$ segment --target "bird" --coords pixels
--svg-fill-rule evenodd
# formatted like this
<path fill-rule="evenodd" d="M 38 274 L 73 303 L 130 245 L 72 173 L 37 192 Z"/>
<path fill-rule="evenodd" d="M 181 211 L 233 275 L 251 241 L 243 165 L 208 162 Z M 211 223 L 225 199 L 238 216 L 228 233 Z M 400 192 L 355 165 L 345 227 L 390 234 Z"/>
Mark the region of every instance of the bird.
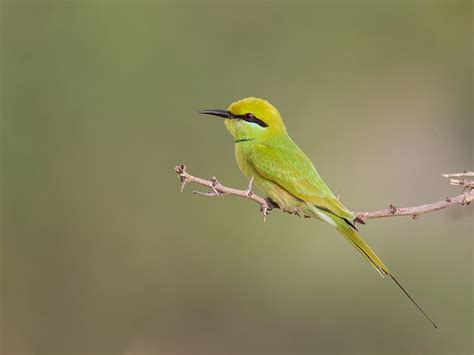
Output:
<path fill-rule="evenodd" d="M 269 101 L 255 97 L 247 97 L 231 103 L 226 110 L 220 109 L 208 109 L 196 111 L 198 114 L 211 115 L 224 118 L 225 126 L 234 139 L 236 160 L 241 172 L 266 194 L 270 203 L 286 212 L 324 221 L 333 227 L 359 252 L 365 257 L 382 278 L 388 275 L 431 324 L 438 330 L 437 325 L 406 290 L 388 268 L 364 240 L 360 237 L 356 223 L 365 224 L 336 197 L 323 180 L 310 159 L 289 135 L 279 111 Z"/>

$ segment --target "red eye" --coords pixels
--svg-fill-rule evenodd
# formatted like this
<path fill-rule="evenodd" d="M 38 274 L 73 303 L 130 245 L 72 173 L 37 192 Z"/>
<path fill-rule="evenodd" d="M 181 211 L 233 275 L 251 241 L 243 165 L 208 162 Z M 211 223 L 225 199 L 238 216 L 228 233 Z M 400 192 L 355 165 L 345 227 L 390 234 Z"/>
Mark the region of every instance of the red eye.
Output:
<path fill-rule="evenodd" d="M 255 116 L 251 113 L 247 113 L 246 115 L 245 113 L 245 118 L 248 120 L 252 120 L 254 117 Z"/>

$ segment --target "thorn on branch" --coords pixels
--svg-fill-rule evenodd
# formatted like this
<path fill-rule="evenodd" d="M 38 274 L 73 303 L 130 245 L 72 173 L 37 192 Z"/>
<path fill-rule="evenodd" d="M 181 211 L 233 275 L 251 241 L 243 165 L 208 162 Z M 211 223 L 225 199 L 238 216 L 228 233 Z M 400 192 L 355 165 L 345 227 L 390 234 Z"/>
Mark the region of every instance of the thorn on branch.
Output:
<path fill-rule="evenodd" d="M 214 192 L 204 192 L 193 190 L 193 194 L 201 195 L 204 196 L 213 197 L 220 196 L 218 195 Z"/>
<path fill-rule="evenodd" d="M 249 198 L 253 195 L 252 188 L 254 177 L 253 175 L 249 181 L 248 186 L 246 192 Z"/>
<path fill-rule="evenodd" d="M 175 170 L 180 176 L 185 172 L 186 168 L 187 167 L 183 164 L 179 164 L 181 165 L 175 166 Z"/>
<path fill-rule="evenodd" d="M 212 183 L 211 187 L 213 191 L 215 196 L 219 196 L 223 195 L 223 194 L 219 192 L 216 188 L 220 184 L 216 177 L 214 175 L 210 180 Z"/>
<path fill-rule="evenodd" d="M 266 218 L 269 214 L 269 213 L 271 210 L 270 206 L 267 204 L 265 204 L 261 206 L 260 211 L 261 212 L 262 212 L 263 217 L 263 221 L 266 222 Z"/>
<path fill-rule="evenodd" d="M 182 164 L 175 167 L 175 171 L 179 174 L 179 179 L 181 183 L 180 192 L 183 192 L 185 186 L 187 182 L 185 171 L 186 170 L 186 166 L 183 164 Z"/>

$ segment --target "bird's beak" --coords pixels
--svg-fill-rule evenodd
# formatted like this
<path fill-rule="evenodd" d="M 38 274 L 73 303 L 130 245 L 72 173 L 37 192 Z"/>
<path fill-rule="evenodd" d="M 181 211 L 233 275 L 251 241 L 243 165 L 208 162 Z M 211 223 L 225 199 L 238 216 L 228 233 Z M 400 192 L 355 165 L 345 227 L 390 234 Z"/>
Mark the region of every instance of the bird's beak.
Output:
<path fill-rule="evenodd" d="M 225 110 L 215 109 L 209 109 L 205 110 L 200 110 L 195 113 L 202 114 L 204 114 L 217 116 L 230 119 L 234 118 L 234 117 L 231 112 Z"/>

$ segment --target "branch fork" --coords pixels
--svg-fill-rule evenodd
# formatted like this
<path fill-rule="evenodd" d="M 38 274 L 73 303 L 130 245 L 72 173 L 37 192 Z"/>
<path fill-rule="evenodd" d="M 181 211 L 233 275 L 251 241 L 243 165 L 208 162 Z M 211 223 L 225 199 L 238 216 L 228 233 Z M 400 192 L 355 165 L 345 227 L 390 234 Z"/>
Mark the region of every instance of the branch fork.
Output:
<path fill-rule="evenodd" d="M 457 186 L 463 187 L 462 193 L 452 197 L 447 197 L 443 200 L 438 201 L 431 203 L 417 206 L 400 208 L 390 204 L 389 208 L 375 211 L 370 211 L 354 212 L 355 216 L 362 220 L 386 217 L 403 216 L 411 216 L 414 220 L 426 213 L 432 212 L 457 205 L 470 205 L 474 198 L 474 180 L 468 179 L 474 176 L 474 172 L 470 171 L 465 171 L 464 173 L 444 174 L 442 176 L 449 179 L 449 184 Z M 181 183 L 181 193 L 188 182 L 207 187 L 212 191 L 207 192 L 193 191 L 194 194 L 212 197 L 231 195 L 249 199 L 258 204 L 265 220 L 271 210 L 279 207 L 269 198 L 263 198 L 259 196 L 252 191 L 254 177 L 250 178 L 246 191 L 224 186 L 214 176 L 209 180 L 202 179 L 189 174 L 186 170 L 186 166 L 182 164 L 175 167 L 175 171 L 178 175 Z"/>

